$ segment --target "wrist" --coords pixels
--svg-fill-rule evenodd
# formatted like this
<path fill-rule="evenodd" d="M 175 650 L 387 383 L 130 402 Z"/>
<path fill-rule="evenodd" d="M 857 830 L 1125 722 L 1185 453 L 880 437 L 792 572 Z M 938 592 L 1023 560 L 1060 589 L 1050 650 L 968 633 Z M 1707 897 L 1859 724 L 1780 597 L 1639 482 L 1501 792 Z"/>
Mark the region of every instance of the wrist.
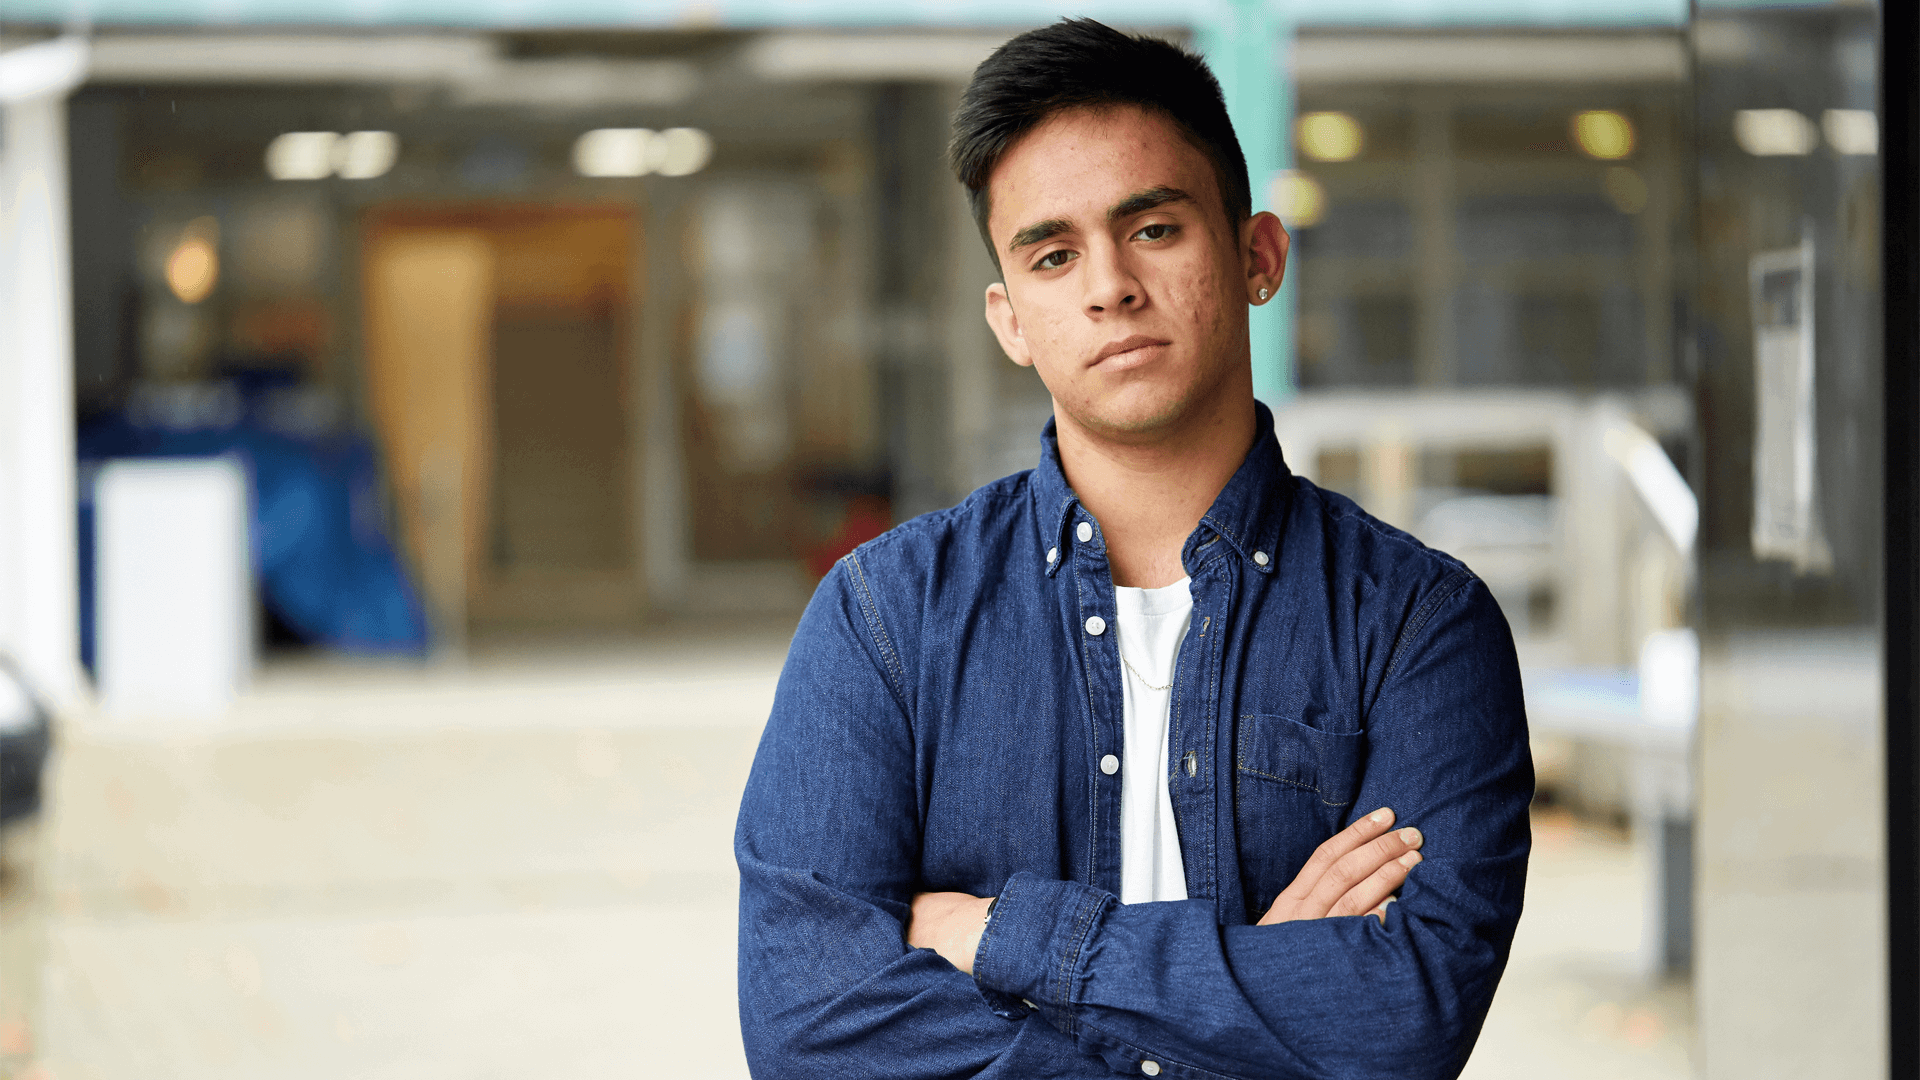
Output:
<path fill-rule="evenodd" d="M 972 974 L 975 961 L 987 927 L 991 920 L 997 898 L 980 898 L 978 905 L 967 905 L 963 907 L 961 917 L 963 929 L 962 938 L 950 960 L 965 973 Z"/>

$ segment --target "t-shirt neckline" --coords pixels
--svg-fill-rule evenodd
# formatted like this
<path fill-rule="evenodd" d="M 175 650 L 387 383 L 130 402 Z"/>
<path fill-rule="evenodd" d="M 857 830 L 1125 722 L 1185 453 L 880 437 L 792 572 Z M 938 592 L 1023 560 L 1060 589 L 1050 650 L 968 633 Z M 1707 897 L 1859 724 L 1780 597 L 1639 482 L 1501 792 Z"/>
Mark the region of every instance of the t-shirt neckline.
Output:
<path fill-rule="evenodd" d="M 1190 589 L 1191 577 L 1185 577 L 1168 585 L 1156 588 L 1147 588 L 1116 586 L 1116 592 L 1123 600 L 1134 600 L 1142 615 L 1149 617 L 1156 617 L 1177 613 L 1192 608 L 1192 599 Z"/>

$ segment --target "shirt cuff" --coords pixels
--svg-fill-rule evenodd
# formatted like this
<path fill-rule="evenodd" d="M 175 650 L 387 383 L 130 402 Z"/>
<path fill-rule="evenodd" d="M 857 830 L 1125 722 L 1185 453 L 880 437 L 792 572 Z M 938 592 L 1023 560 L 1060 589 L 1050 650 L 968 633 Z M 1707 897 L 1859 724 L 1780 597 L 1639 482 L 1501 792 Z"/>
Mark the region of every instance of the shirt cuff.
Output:
<path fill-rule="evenodd" d="M 976 952 L 973 967 L 975 981 L 984 988 L 1021 999 L 1042 1012 L 1056 1027 L 1071 1032 L 1070 1017 L 1085 947 L 1116 900 L 1111 894 L 1080 883 L 1045 879 L 1023 871 L 1010 878 L 1002 890 Z"/>

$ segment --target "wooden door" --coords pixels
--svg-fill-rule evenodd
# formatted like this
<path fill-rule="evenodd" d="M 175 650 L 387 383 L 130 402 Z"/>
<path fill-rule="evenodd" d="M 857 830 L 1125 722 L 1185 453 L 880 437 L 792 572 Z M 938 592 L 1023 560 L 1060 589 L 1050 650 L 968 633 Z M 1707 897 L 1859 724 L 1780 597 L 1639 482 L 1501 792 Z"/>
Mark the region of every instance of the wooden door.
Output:
<path fill-rule="evenodd" d="M 367 344 L 370 390 L 414 556 L 433 603 L 447 624 L 619 625 L 637 618 L 643 601 L 635 568 L 628 351 L 632 219 L 619 208 L 468 206 L 386 208 L 371 215 L 366 231 Z"/>
<path fill-rule="evenodd" d="M 363 250 L 366 373 L 371 407 L 384 450 L 402 531 L 441 639 L 457 646 L 465 638 L 469 594 L 483 574 L 483 539 L 488 521 L 491 466 L 489 428 L 494 252 L 485 234 L 469 228 L 382 227 L 369 230 Z"/>

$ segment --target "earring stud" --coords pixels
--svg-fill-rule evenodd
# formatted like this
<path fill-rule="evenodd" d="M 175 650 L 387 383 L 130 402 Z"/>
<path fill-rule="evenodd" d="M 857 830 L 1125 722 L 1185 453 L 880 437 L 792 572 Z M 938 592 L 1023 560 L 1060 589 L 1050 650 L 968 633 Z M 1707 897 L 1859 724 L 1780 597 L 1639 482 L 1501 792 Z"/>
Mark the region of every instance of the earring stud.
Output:
<path fill-rule="evenodd" d="M 1262 301 L 1267 300 L 1269 293 L 1269 289 L 1263 287 L 1258 290 L 1258 298 Z"/>

